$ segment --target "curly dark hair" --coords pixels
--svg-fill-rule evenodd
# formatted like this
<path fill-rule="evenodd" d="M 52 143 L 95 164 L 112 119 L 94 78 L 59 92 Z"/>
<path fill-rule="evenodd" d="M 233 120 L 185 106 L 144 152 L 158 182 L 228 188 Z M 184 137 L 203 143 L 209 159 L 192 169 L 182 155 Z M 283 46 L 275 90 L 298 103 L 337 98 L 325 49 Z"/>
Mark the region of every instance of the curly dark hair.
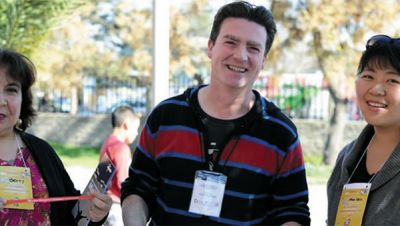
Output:
<path fill-rule="evenodd" d="M 18 125 L 18 129 L 23 130 L 23 131 L 31 125 L 36 112 L 33 106 L 33 98 L 31 88 L 35 81 L 36 75 L 36 69 L 34 65 L 30 59 L 22 54 L 10 49 L 0 49 L 0 67 L 6 68 L 6 74 L 11 78 L 21 84 L 22 97 L 21 110 L 19 118 L 22 120 L 22 123 Z"/>
<path fill-rule="evenodd" d="M 271 12 L 262 6 L 256 6 L 245 1 L 239 1 L 237 2 L 229 3 L 220 8 L 215 16 L 210 35 L 210 39 L 214 44 L 219 34 L 221 26 L 224 20 L 228 18 L 242 18 L 258 24 L 262 26 L 266 29 L 267 36 L 265 48 L 264 56 L 266 56 L 270 49 L 272 45 L 275 35 L 277 31 L 275 22 Z"/>

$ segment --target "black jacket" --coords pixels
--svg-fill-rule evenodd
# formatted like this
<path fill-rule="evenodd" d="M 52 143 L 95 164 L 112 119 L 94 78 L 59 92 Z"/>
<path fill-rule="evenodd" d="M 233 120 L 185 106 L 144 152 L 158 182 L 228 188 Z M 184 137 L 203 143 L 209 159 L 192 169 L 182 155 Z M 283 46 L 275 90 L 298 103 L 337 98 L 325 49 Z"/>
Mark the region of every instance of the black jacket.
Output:
<path fill-rule="evenodd" d="M 31 153 L 40 171 L 47 188 L 50 197 L 67 196 L 75 196 L 80 195 L 80 191 L 76 190 L 73 183 L 68 174 L 63 164 L 53 148 L 45 141 L 33 135 L 21 131 L 19 134 Z M 52 202 L 51 205 L 50 219 L 52 225 L 77 225 L 71 212 L 77 200 L 72 201 L 56 202 Z M 103 221 L 97 223 L 103 223 Z"/>

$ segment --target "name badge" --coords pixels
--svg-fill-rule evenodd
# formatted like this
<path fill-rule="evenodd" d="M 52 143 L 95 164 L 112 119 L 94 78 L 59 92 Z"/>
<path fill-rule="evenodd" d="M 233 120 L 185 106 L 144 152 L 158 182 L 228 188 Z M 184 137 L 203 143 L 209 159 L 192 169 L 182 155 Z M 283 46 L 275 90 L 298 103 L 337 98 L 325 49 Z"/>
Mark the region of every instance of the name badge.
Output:
<path fill-rule="evenodd" d="M 350 184 L 345 184 L 343 188 L 340 200 L 336 217 L 335 226 L 362 226 L 363 213 L 364 214 L 368 197 L 370 191 L 371 183 L 352 183 Z"/>
<path fill-rule="evenodd" d="M 25 167 L 5 166 L 0 166 L 0 197 L 7 200 L 10 199 L 33 199 L 32 190 L 32 185 L 30 169 Z M 8 204 L 3 207 L 5 208 L 18 209 L 33 210 L 34 208 L 33 203 L 17 203 L 13 204 Z"/>
<path fill-rule="evenodd" d="M 221 210 L 227 177 L 222 173 L 200 170 L 196 171 L 195 178 L 189 211 L 190 212 L 204 215 L 208 216 L 219 217 Z"/>

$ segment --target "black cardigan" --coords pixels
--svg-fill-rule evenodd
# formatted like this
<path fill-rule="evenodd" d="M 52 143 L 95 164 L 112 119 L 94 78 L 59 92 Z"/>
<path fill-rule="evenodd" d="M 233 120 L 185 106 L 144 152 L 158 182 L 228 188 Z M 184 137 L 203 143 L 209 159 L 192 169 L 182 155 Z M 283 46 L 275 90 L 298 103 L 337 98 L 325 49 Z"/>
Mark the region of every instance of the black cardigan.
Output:
<path fill-rule="evenodd" d="M 65 196 L 73 196 L 80 195 L 80 191 L 76 190 L 73 183 L 68 174 L 63 164 L 53 148 L 45 141 L 33 135 L 21 131 L 19 134 L 31 153 L 40 171 L 47 188 L 50 197 Z M 52 225 L 77 225 L 71 212 L 77 200 L 72 201 L 56 202 L 52 202 L 51 205 L 50 219 Z M 106 218 L 96 223 L 102 224 Z"/>

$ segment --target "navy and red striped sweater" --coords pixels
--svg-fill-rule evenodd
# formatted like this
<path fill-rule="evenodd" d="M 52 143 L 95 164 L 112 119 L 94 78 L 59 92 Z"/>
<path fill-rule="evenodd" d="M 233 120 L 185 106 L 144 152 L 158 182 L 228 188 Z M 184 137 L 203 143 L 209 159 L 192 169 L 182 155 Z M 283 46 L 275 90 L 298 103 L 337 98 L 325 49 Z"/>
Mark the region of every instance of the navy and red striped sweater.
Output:
<path fill-rule="evenodd" d="M 289 221 L 296 221 L 304 225 L 310 225 L 308 202 L 308 192 L 303 157 L 298 135 L 294 124 L 272 103 L 263 98 L 255 90 L 256 102 L 247 117 L 246 123 L 240 127 L 226 144 L 219 159 L 217 171 L 221 172 L 227 176 L 227 180 L 220 217 L 211 217 L 190 213 L 189 208 L 196 170 L 208 170 L 201 137 L 204 133 L 195 110 L 198 88 L 191 88 L 181 95 L 167 99 L 159 104 L 148 117 L 146 124 L 141 133 L 139 142 L 135 151 L 128 178 L 122 185 L 122 200 L 132 193 L 141 196 L 148 206 L 153 223 L 157 225 L 216 225 L 220 224 L 239 225 L 272 225 L 279 224 Z"/>

